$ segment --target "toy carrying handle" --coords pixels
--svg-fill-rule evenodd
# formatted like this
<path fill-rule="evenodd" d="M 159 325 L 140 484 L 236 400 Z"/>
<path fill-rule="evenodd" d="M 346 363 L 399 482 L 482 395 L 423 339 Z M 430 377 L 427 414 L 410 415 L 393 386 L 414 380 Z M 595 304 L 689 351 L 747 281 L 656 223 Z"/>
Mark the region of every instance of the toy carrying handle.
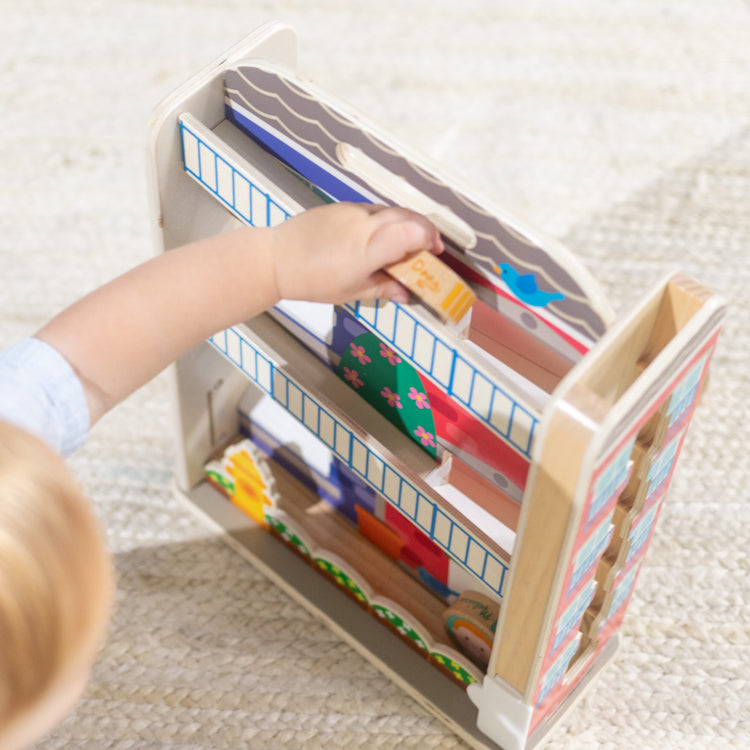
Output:
<path fill-rule="evenodd" d="M 462 249 L 466 250 L 475 247 L 477 243 L 476 235 L 470 226 L 447 207 L 439 204 L 411 185 L 402 177 L 395 174 L 357 148 L 348 143 L 338 142 L 335 152 L 340 165 L 345 169 L 364 181 L 378 192 L 399 205 L 422 214 L 429 218 L 440 232 Z"/>
<path fill-rule="evenodd" d="M 411 185 L 402 177 L 395 174 L 349 143 L 338 142 L 335 153 L 341 167 L 367 183 L 379 193 L 398 205 L 420 213 L 428 217 L 440 232 L 462 249 L 470 249 L 476 245 L 477 238 L 470 226 L 447 207 L 439 204 Z M 430 252 L 423 250 L 402 261 L 388 266 L 385 270 L 406 287 L 438 315 L 443 322 L 458 323 L 471 308 L 477 298 L 474 291 L 457 273 Z"/>

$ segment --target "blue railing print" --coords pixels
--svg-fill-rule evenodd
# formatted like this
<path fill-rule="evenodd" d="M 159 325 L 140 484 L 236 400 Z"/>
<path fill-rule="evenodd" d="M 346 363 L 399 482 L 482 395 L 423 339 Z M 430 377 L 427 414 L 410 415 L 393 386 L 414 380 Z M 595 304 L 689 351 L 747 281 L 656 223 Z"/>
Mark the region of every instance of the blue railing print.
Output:
<path fill-rule="evenodd" d="M 360 321 L 391 345 L 420 371 L 435 382 L 493 432 L 529 460 L 539 416 L 522 404 L 517 396 L 498 386 L 493 379 L 446 342 L 405 307 L 389 301 L 381 301 L 374 305 L 358 303 L 347 307 Z M 235 158 L 219 137 L 191 117 L 182 115 L 180 123 L 184 169 L 242 221 L 253 226 L 273 226 L 290 217 L 293 211 L 281 199 L 273 197 L 274 187 L 270 179 L 265 186 L 250 178 L 240 159 Z"/>
<path fill-rule="evenodd" d="M 358 302 L 346 306 L 351 313 L 413 364 L 421 372 L 434 381 L 451 397 L 460 403 L 496 434 L 529 459 L 535 429 L 539 420 L 535 414 L 518 402 L 517 398 L 501 388 L 432 330 L 425 325 L 407 308 L 387 300 L 379 300 L 373 303 Z"/>
<path fill-rule="evenodd" d="M 461 565 L 501 596 L 508 567 L 482 540 L 476 539 L 431 498 L 417 487 L 356 436 L 344 420 L 321 405 L 318 400 L 299 383 L 292 379 L 249 338 L 240 329 L 230 328 L 210 338 L 209 342 L 252 381 L 268 394 L 329 447 L 369 485 L 423 530 L 432 540 Z"/>
<path fill-rule="evenodd" d="M 207 133 L 203 133 L 183 116 L 180 120 L 180 127 L 183 162 L 186 171 L 244 222 L 253 226 L 274 226 L 289 218 L 291 214 L 283 207 L 262 187 L 242 173 L 232 161 L 219 153 L 208 141 Z"/>

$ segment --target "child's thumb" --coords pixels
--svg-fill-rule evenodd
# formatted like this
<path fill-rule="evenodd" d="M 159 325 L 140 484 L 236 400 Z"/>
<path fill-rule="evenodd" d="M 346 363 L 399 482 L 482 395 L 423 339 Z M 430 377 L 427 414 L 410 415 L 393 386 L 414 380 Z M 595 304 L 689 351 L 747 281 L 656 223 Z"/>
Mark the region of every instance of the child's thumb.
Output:
<path fill-rule="evenodd" d="M 392 218 L 386 218 L 375 230 L 371 236 L 368 245 L 368 251 L 374 267 L 381 268 L 401 260 L 408 255 L 426 249 L 435 252 L 442 252 L 443 247 L 439 234 L 432 223 L 420 215 L 411 213 L 406 217 L 398 214 Z"/>

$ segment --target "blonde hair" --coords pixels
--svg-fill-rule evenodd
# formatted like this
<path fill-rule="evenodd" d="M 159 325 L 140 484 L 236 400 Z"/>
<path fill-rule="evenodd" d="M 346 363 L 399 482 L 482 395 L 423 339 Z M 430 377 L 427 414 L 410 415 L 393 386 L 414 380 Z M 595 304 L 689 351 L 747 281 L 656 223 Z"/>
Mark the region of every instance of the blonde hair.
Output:
<path fill-rule="evenodd" d="M 112 598 L 112 567 L 98 526 L 85 498 L 60 457 L 39 440 L 16 428 L 0 422 L 0 746 L 3 746 L 3 730 L 19 720 L 73 669 L 84 667 L 88 671 L 105 632 Z"/>

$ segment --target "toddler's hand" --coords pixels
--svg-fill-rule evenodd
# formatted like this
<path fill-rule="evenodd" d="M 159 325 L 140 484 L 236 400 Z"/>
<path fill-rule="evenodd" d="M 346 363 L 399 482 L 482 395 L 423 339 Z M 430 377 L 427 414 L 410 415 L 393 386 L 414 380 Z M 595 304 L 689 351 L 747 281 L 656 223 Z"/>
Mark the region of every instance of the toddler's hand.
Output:
<path fill-rule="evenodd" d="M 338 203 L 306 211 L 274 228 L 273 257 L 277 291 L 280 298 L 340 303 L 361 299 L 389 298 L 399 302 L 408 301 L 408 291 L 384 272 L 383 268 L 421 250 L 429 250 L 437 254 L 445 249 L 438 231 L 426 218 L 407 209 L 350 203 Z"/>

